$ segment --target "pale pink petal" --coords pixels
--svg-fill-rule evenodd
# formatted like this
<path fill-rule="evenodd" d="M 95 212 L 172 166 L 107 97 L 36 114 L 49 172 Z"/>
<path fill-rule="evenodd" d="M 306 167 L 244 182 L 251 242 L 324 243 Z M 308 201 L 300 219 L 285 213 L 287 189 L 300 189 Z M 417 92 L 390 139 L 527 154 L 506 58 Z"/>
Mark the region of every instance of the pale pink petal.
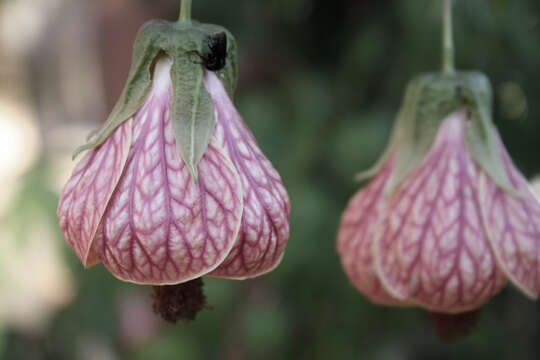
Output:
<path fill-rule="evenodd" d="M 170 64 L 159 62 L 156 66 L 153 89 L 145 103 L 134 118 L 134 140 L 123 176 L 114 193 L 104 217 L 98 239 L 102 244 L 99 256 L 104 264 L 114 275 L 123 280 L 147 284 L 175 284 L 199 277 L 216 268 L 228 255 L 236 240 L 242 215 L 242 191 L 240 179 L 233 165 L 213 137 L 198 167 L 200 180 L 195 184 L 189 171 L 178 152 L 169 110 L 172 97 L 172 85 L 169 74 Z"/>
<path fill-rule="evenodd" d="M 377 223 L 384 217 L 385 204 L 384 193 L 393 168 L 393 155 L 384 165 L 372 181 L 352 198 L 342 216 L 337 239 L 337 248 L 343 268 L 352 284 L 367 297 L 374 302 L 387 305 L 406 305 L 406 303 L 391 296 L 382 286 L 375 272 L 373 262 L 373 242 Z"/>
<path fill-rule="evenodd" d="M 68 243 L 74 250 L 85 266 L 91 266 L 98 262 L 97 252 L 93 244 L 96 232 L 108 203 L 121 175 L 127 159 L 131 141 L 131 120 L 128 120 L 114 131 L 110 137 L 98 148 L 88 151 L 76 167 L 70 179 L 63 189 L 57 211 L 60 222 L 60 226 Z"/>
<path fill-rule="evenodd" d="M 505 282 L 505 278 L 496 263 L 485 233 L 478 196 L 478 176 L 481 171 L 468 153 L 464 139 L 465 133 L 466 111 L 458 111 L 444 120 L 434 144 L 423 163 L 400 185 L 390 200 L 387 220 L 381 224 L 375 244 L 375 257 L 376 269 L 383 284 L 392 295 L 401 299 L 409 299 L 434 311 L 453 313 L 469 310 L 480 306 L 501 289 Z"/>
<path fill-rule="evenodd" d="M 529 187 L 525 179 L 513 164 L 500 139 L 499 146 L 501 157 L 504 162 L 509 178 L 519 196 L 509 193 L 498 187 L 486 174 L 482 174 L 480 180 L 480 190 L 479 194 L 488 235 L 494 250 L 498 263 L 509 278 L 525 293 L 535 299 L 540 293 L 540 203 Z"/>
<path fill-rule="evenodd" d="M 220 277 L 235 278 L 245 278 L 257 276 L 270 271 L 278 265 L 283 255 L 289 236 L 289 221 L 290 207 L 289 198 L 279 175 L 270 162 L 261 151 L 254 137 L 233 105 L 221 82 L 214 73 L 208 72 L 205 78 L 205 85 L 213 99 L 216 112 L 216 138 L 224 147 L 239 173 L 242 182 L 244 206 L 244 210 L 241 227 L 236 244 L 227 258 L 211 275 Z"/>

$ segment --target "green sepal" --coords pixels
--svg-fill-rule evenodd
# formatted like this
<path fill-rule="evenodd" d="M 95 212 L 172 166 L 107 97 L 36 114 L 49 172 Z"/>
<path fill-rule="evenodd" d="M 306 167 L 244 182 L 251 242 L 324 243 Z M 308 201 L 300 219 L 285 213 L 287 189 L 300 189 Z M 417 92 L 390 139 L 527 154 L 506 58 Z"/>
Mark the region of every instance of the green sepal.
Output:
<path fill-rule="evenodd" d="M 403 140 L 406 136 L 406 126 L 409 121 L 408 118 L 415 115 L 411 115 L 411 107 L 415 106 L 418 96 L 418 91 L 419 87 L 417 83 L 420 79 L 418 78 L 411 81 L 407 86 L 403 103 L 400 109 L 399 109 L 395 125 L 394 125 L 389 143 L 386 149 L 375 165 L 368 169 L 357 174 L 355 179 L 358 181 L 363 181 L 375 176 L 387 161 L 394 151 L 396 145 L 403 142 Z"/>
<path fill-rule="evenodd" d="M 471 90 L 468 96 L 475 105 L 470 107 L 470 116 L 473 121 L 468 122 L 466 132 L 466 142 L 471 155 L 482 168 L 490 177 L 493 182 L 504 190 L 517 196 L 522 196 L 515 189 L 511 181 L 505 168 L 504 162 L 501 156 L 498 131 L 492 121 L 492 92 L 489 80 L 485 75 L 478 73 L 476 77 L 471 77 L 467 91 Z"/>
<path fill-rule="evenodd" d="M 171 111 L 171 117 L 173 120 L 173 128 L 175 133 L 177 146 L 181 156 L 190 170 L 195 181 L 197 181 L 197 165 L 201 159 L 205 152 L 211 137 L 215 122 L 214 108 L 212 98 L 205 88 L 204 83 L 204 72 L 200 65 L 196 64 L 189 57 L 178 57 L 175 60 L 171 69 L 171 77 L 173 82 L 174 92 Z"/>
<path fill-rule="evenodd" d="M 373 176 L 393 152 L 394 156 L 394 169 L 385 190 L 387 194 L 391 194 L 400 183 L 425 159 L 433 144 L 443 120 L 456 111 L 463 109 L 468 110 L 468 117 L 465 140 L 470 153 L 475 160 L 497 185 L 508 191 L 512 191 L 512 185 L 504 168 L 503 161 L 497 148 L 497 132 L 491 119 L 492 94 L 490 85 L 486 76 L 477 72 L 460 72 L 450 75 L 439 73 L 433 73 L 421 75 L 413 79 L 408 85 L 403 103 L 399 112 L 390 143 L 386 151 L 375 167 L 361 174 L 362 179 Z"/>
<path fill-rule="evenodd" d="M 195 180 L 197 179 L 197 165 L 207 148 L 215 123 L 213 102 L 203 83 L 203 79 L 205 70 L 197 53 L 204 54 L 209 53 L 208 40 L 214 34 L 224 32 L 227 38 L 227 56 L 225 68 L 215 72 L 232 99 L 237 83 L 237 67 L 236 42 L 231 33 L 221 26 L 209 24 L 202 24 L 195 21 L 188 23 L 153 20 L 143 25 L 136 39 L 131 69 L 123 92 L 104 126 L 98 131 L 91 134 L 87 144 L 77 149 L 73 157 L 85 150 L 94 148 L 102 144 L 119 125 L 133 117 L 143 104 L 151 88 L 153 67 L 159 56 L 169 56 L 173 61 L 171 72 L 174 93 L 171 111 L 172 122 L 180 155 L 190 169 Z"/>
<path fill-rule="evenodd" d="M 157 55 L 160 51 L 159 43 L 161 39 L 151 32 L 151 23 L 146 23 L 140 30 L 137 36 L 134 46 L 133 58 L 131 67 L 126 84 L 120 97 L 104 125 L 100 130 L 92 132 L 87 139 L 88 143 L 76 149 L 73 155 L 73 160 L 83 151 L 94 148 L 102 144 L 117 127 L 134 115 L 143 103 L 152 85 L 151 81 L 152 79 L 151 68 Z"/>

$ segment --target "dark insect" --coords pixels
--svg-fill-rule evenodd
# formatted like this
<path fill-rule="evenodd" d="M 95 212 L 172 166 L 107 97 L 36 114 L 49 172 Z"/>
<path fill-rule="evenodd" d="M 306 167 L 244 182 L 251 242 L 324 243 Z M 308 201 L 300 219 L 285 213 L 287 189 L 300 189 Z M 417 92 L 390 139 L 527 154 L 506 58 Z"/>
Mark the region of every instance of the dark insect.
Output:
<path fill-rule="evenodd" d="M 222 32 L 211 35 L 208 41 L 209 53 L 202 54 L 198 51 L 191 51 L 200 57 L 201 63 L 207 70 L 212 71 L 218 71 L 224 68 L 226 64 L 227 50 L 227 38 L 225 32 Z"/>

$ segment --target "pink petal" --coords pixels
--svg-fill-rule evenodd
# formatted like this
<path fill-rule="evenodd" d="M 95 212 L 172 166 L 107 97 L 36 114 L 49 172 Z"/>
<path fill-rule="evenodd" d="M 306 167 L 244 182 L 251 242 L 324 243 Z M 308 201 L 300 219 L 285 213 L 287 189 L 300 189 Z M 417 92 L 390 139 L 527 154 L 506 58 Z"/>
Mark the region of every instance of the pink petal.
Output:
<path fill-rule="evenodd" d="M 352 198 L 342 216 L 338 234 L 337 247 L 342 265 L 350 280 L 357 289 L 374 302 L 386 305 L 406 305 L 406 303 L 391 296 L 382 286 L 374 270 L 373 261 L 373 242 L 377 225 L 384 213 L 386 204 L 384 198 L 385 188 L 392 172 L 393 156 L 389 158 L 372 181 Z"/>
<path fill-rule="evenodd" d="M 120 279 L 137 283 L 154 284 L 175 284 L 197 278 L 215 269 L 228 255 L 236 240 L 243 210 L 241 183 L 235 168 L 213 137 L 198 167 L 200 180 L 195 184 L 187 167 L 181 159 L 177 148 L 169 110 L 172 97 L 172 85 L 169 74 L 170 64 L 157 63 L 154 77 L 154 86 L 146 102 L 134 118 L 134 140 L 123 176 L 112 198 L 102 223 L 98 238 L 102 244 L 100 258 L 107 268 Z"/>
<path fill-rule="evenodd" d="M 540 294 L 540 203 L 532 192 L 524 178 L 514 165 L 503 144 L 499 138 L 499 149 L 509 177 L 516 191 L 521 197 L 511 194 L 500 188 L 483 172 L 480 178 L 480 190 L 479 194 L 488 236 L 494 250 L 497 261 L 507 276 L 526 294 L 534 298 Z"/>
<path fill-rule="evenodd" d="M 432 148 L 420 167 L 411 174 L 398 188 L 390 200 L 388 216 L 381 224 L 375 246 L 375 261 L 377 271 L 383 284 L 392 295 L 401 299 L 409 299 L 434 311 L 452 313 L 467 311 L 480 306 L 501 289 L 505 282 L 505 278 L 497 266 L 486 236 L 481 216 L 477 185 L 480 170 L 467 151 L 464 139 L 466 115 L 465 111 L 458 111 L 447 118 L 442 125 Z"/>
<path fill-rule="evenodd" d="M 99 262 L 93 244 L 95 235 L 107 205 L 118 182 L 128 156 L 128 151 L 131 144 L 131 120 L 128 120 L 114 131 L 112 135 L 98 148 L 88 151 L 76 167 L 70 179 L 63 189 L 58 208 L 58 214 L 61 228 L 68 243 L 74 250 L 85 266 L 91 266 Z"/>
<path fill-rule="evenodd" d="M 243 190 L 244 210 L 241 227 L 236 244 L 227 258 L 211 275 L 220 277 L 235 278 L 245 278 L 257 276 L 270 271 L 278 265 L 282 258 L 289 236 L 289 223 L 290 207 L 289 198 L 279 175 L 270 162 L 262 153 L 254 137 L 235 108 L 227 94 L 221 82 L 214 73 L 208 72 L 205 78 L 205 84 L 214 101 L 216 112 L 216 139 L 227 149 L 227 153 L 233 162 L 240 175 Z"/>

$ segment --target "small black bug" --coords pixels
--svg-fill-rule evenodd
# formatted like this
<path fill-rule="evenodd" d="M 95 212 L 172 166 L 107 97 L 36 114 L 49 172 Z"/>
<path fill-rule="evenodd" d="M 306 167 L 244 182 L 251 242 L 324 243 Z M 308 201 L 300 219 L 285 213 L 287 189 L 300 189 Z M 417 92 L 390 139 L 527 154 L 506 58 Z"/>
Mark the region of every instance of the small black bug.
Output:
<path fill-rule="evenodd" d="M 218 71 L 224 68 L 226 64 L 227 50 L 227 38 L 225 32 L 220 32 L 210 36 L 208 41 L 208 45 L 210 52 L 202 55 L 199 51 L 191 51 L 200 57 L 201 63 L 207 70 L 212 71 Z"/>

